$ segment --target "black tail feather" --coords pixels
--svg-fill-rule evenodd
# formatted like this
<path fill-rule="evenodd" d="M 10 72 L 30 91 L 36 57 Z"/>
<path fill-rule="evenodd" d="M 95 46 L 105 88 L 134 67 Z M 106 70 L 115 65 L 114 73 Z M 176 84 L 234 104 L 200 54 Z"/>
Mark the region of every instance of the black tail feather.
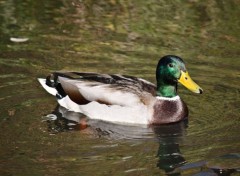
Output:
<path fill-rule="evenodd" d="M 46 85 L 48 86 L 56 89 L 58 93 L 56 96 L 59 100 L 60 99 L 66 96 L 67 95 L 61 85 L 58 81 L 58 75 L 56 74 L 52 74 L 46 77 Z M 53 80 L 50 79 L 53 77 Z"/>
<path fill-rule="evenodd" d="M 50 87 L 55 88 L 55 82 L 51 81 L 51 75 L 50 75 L 46 77 L 46 85 Z"/>

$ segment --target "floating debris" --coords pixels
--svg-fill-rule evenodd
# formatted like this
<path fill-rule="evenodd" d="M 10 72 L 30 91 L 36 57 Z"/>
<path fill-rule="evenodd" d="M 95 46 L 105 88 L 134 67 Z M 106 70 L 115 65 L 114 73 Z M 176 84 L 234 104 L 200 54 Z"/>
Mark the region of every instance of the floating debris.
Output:
<path fill-rule="evenodd" d="M 12 37 L 11 36 L 10 41 L 18 43 L 22 43 L 27 41 L 30 39 L 28 38 L 18 38 Z"/>

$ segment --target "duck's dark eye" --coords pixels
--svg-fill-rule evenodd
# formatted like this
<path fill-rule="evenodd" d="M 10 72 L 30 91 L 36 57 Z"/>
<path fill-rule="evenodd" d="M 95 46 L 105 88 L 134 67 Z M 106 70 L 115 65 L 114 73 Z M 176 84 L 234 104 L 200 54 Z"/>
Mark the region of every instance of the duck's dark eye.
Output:
<path fill-rule="evenodd" d="M 168 64 L 169 67 L 173 67 L 173 64 L 171 63 Z"/>

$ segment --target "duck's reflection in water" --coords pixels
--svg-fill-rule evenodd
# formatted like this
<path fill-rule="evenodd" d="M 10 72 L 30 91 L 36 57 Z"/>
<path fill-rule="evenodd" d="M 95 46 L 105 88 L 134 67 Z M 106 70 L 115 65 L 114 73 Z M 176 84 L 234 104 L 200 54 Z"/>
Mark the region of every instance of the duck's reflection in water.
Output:
<path fill-rule="evenodd" d="M 159 147 L 157 155 L 159 159 L 157 165 L 159 168 L 165 171 L 167 175 L 176 176 L 181 174 L 179 173 L 171 173 L 174 169 L 186 163 L 186 162 L 180 151 L 180 143 L 185 134 L 185 131 L 187 127 L 187 120 L 178 123 L 166 125 L 154 126 L 152 128 L 155 135 L 156 135 L 159 142 Z"/>
<path fill-rule="evenodd" d="M 199 168 L 199 172 L 191 174 L 197 176 L 229 176 L 235 172 L 239 172 L 239 167 L 224 167 L 216 168 L 213 163 L 211 168 L 208 161 L 201 161 L 193 163 L 187 163 L 180 151 L 180 146 L 181 142 L 185 136 L 188 123 L 187 120 L 172 124 L 167 125 L 151 126 L 148 127 L 144 126 L 133 126 L 116 124 L 100 121 L 92 120 L 87 118 L 82 114 L 68 111 L 68 110 L 60 106 L 57 106 L 53 113 L 44 116 L 44 121 L 47 121 L 50 133 L 55 133 L 72 130 L 85 130 L 89 129 L 96 135 L 100 137 L 109 137 L 113 139 L 129 139 L 133 140 L 137 139 L 141 140 L 150 139 L 157 139 L 159 146 L 157 153 L 158 160 L 157 165 L 160 169 L 165 171 L 166 175 L 171 176 L 178 176 L 187 170 L 194 169 Z M 223 158 L 235 158 L 240 164 L 240 154 L 231 154 L 226 156 L 228 157 L 223 156 Z"/>

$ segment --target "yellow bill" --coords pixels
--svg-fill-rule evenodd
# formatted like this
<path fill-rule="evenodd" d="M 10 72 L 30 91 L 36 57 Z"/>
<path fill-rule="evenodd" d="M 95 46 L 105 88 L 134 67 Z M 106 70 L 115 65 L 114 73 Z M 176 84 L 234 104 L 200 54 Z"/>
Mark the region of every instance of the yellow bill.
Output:
<path fill-rule="evenodd" d="M 203 89 L 194 82 L 189 75 L 188 72 L 185 72 L 181 71 L 181 75 L 179 79 L 178 80 L 179 84 L 180 83 L 193 92 L 196 93 L 202 94 L 203 93 Z"/>

